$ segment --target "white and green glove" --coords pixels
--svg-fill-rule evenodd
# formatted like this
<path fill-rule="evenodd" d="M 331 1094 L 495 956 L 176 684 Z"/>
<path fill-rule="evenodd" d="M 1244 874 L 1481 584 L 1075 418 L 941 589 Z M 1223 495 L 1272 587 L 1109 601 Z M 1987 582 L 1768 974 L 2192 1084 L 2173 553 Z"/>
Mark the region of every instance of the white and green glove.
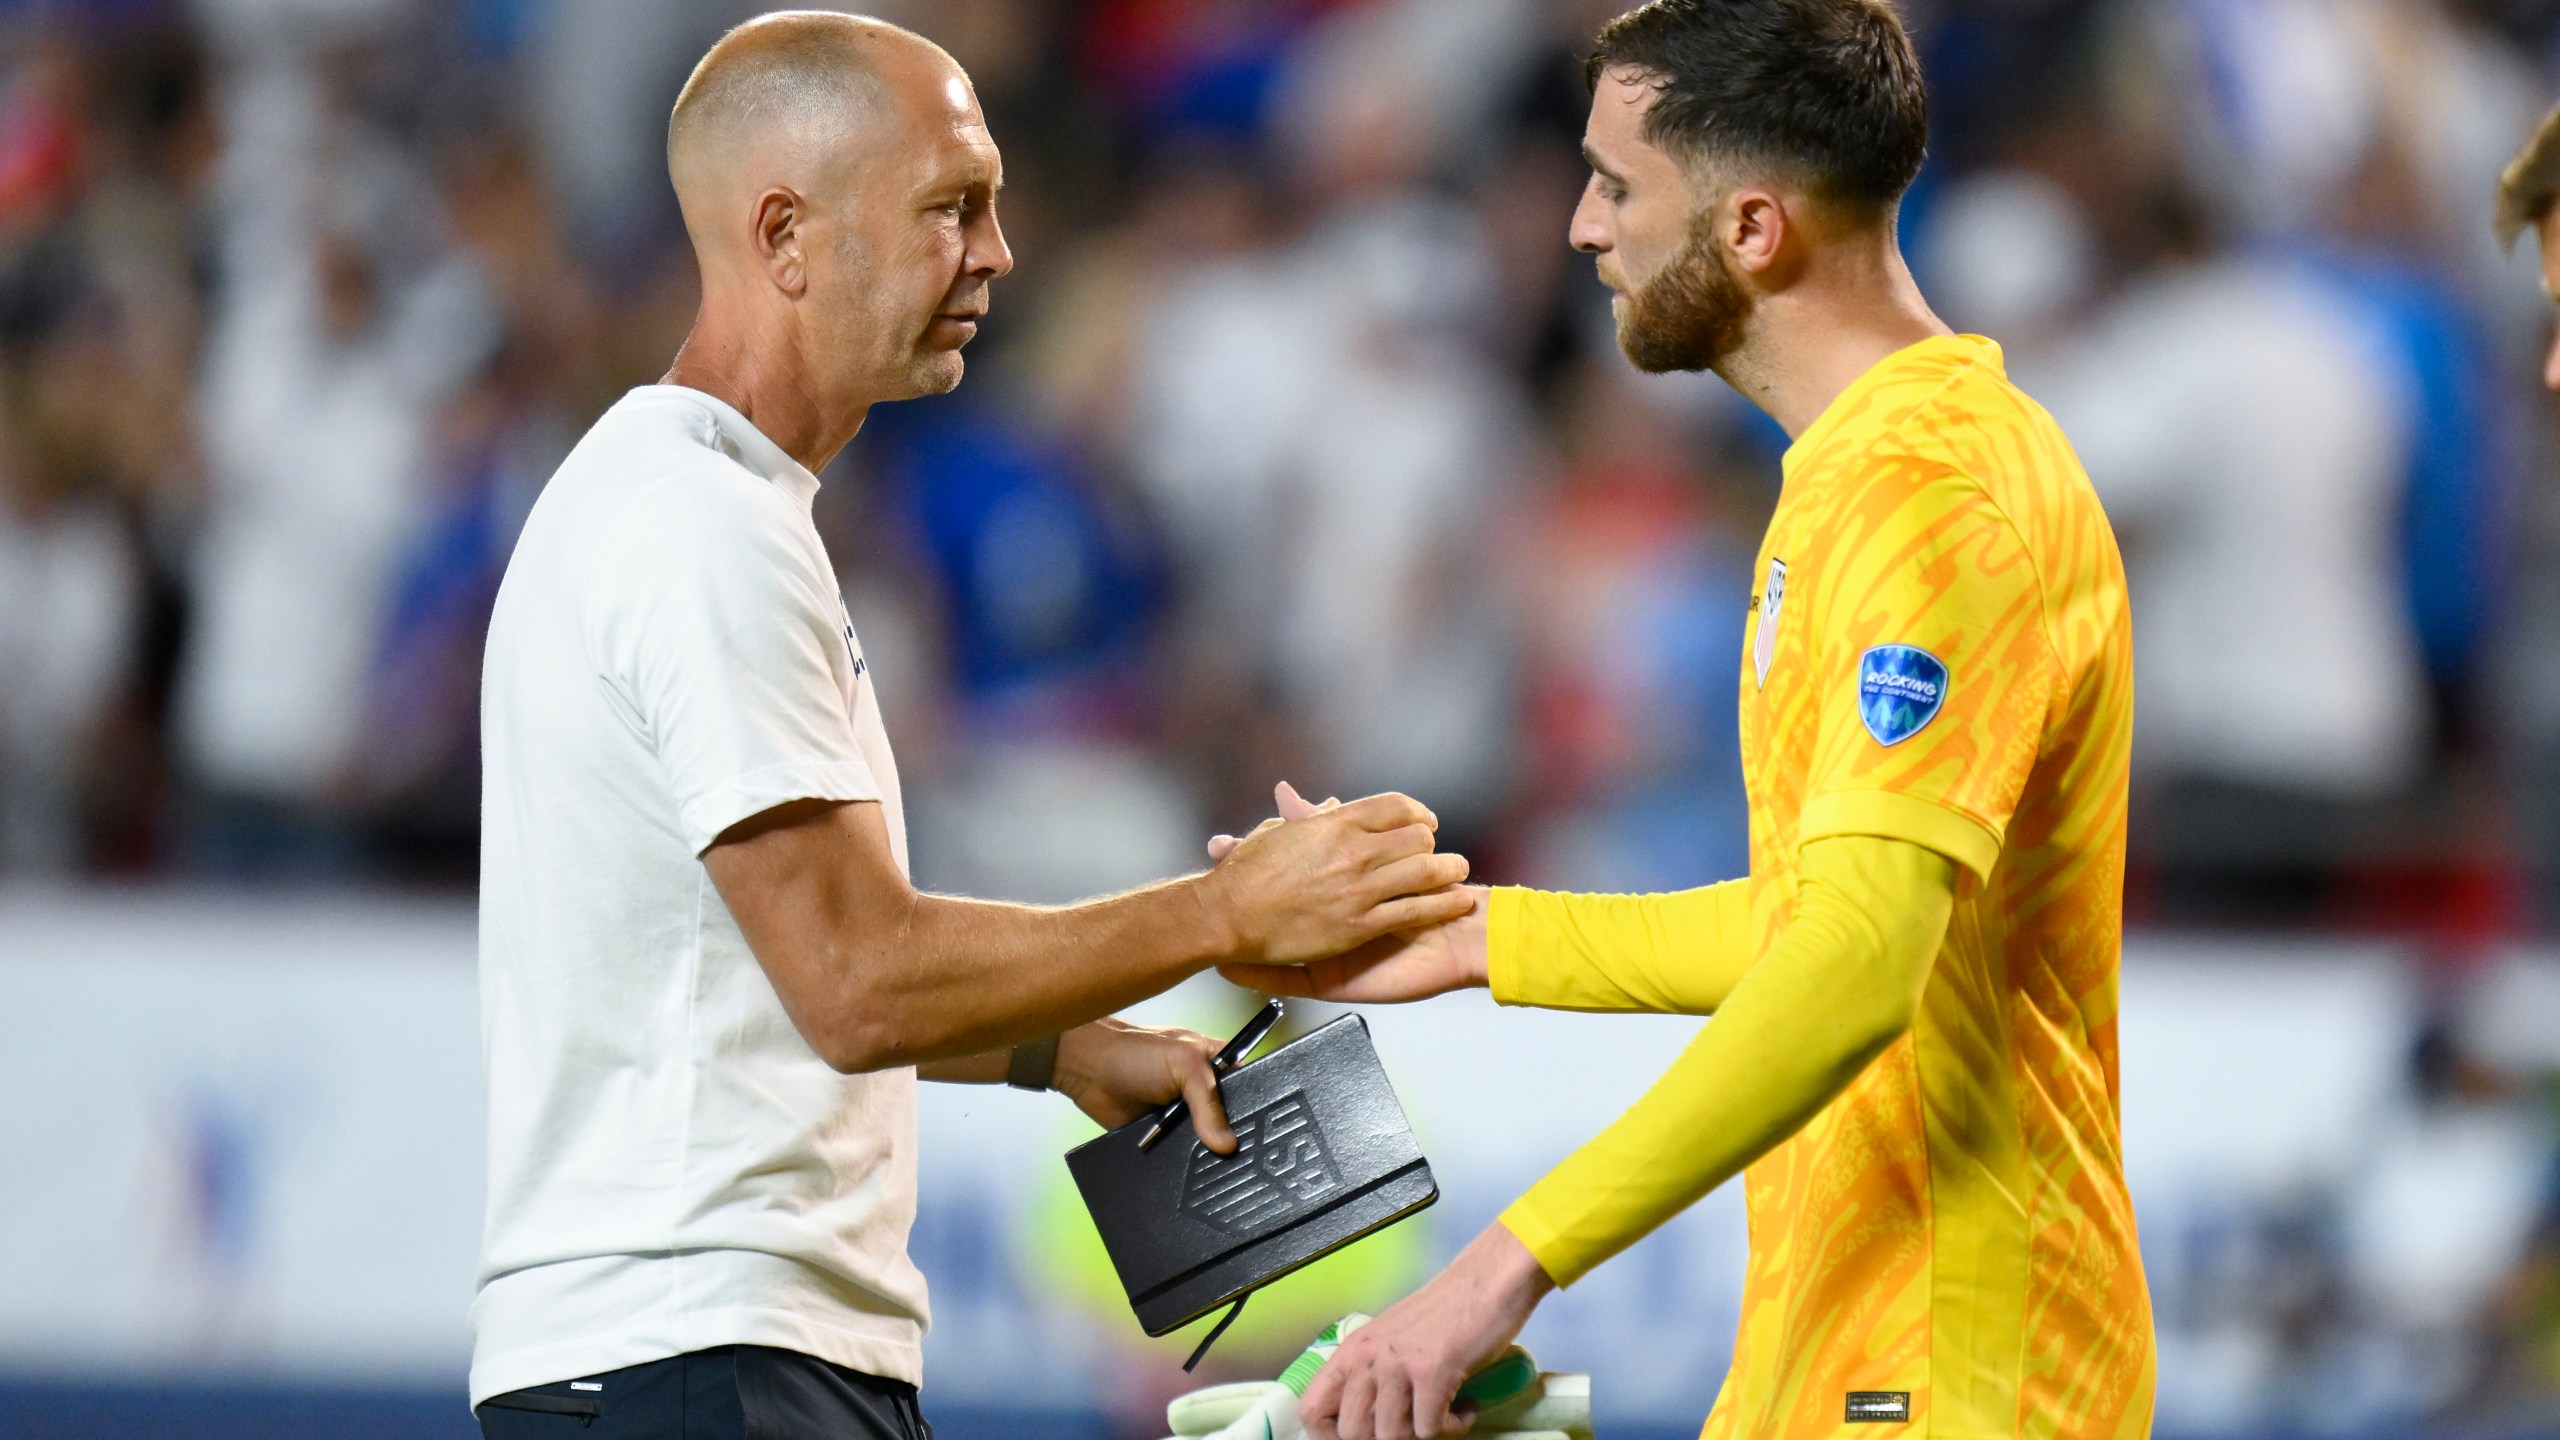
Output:
<path fill-rule="evenodd" d="M 1182 1440 L 1304 1440 L 1297 1402 L 1342 1340 L 1372 1317 L 1356 1313 L 1330 1325 L 1273 1381 L 1244 1382 L 1211 1387 L 1177 1397 L 1167 1408 L 1168 1427 Z M 1471 1436 L 1502 1435 L 1515 1440 L 1592 1440 L 1588 1375 L 1539 1372 L 1529 1353 L 1515 1344 L 1459 1388 L 1458 1401 L 1475 1409 L 1477 1417 Z"/>

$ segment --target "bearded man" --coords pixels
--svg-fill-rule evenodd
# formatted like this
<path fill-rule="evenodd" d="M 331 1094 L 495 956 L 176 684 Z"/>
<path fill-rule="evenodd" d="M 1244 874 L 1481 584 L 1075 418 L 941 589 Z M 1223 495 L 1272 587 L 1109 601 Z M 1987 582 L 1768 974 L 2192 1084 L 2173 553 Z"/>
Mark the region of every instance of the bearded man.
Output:
<path fill-rule="evenodd" d="M 1739 724 L 1751 810 L 1749 876 L 1681 894 L 1598 897 L 1495 888 L 1467 917 L 1311 966 L 1228 967 L 1242 984 L 1348 1002 L 1403 1001 L 1477 984 L 1506 1004 L 1716 1016 L 1636 1106 L 1511 1205 L 1445 1272 L 1345 1340 L 1303 1396 L 1302 1418 L 1323 1440 L 1402 1440 L 1465 1428 L 1451 1404 L 1461 1379 L 1507 1346 L 1546 1291 L 1574 1281 L 1745 1169 L 1751 1245 L 1735 1356 L 1705 1430 L 1708 1440 L 1895 1432 L 2115 1440 L 2148 1434 L 2155 1380 L 2154 1333 L 2121 1159 L 2116 1011 L 2132 683 L 2125 586 L 2117 546 L 2091 486 L 2050 415 L 2009 383 L 1994 342 L 1952 333 L 1927 307 L 1897 247 L 1896 206 L 1924 157 L 1924 85 L 1906 33 L 1884 0 L 1656 0 L 1606 26 L 1589 61 L 1588 182 L 1569 233 L 1613 291 L 1622 348 L 1645 371 L 1713 369 L 1793 437 L 1746 613 Z"/>

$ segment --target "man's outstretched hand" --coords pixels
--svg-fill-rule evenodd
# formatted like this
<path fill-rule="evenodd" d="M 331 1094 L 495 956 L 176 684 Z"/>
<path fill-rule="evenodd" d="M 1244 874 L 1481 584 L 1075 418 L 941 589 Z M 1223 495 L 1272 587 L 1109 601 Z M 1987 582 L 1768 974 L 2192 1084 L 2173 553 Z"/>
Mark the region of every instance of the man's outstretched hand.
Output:
<path fill-rule="evenodd" d="M 1500 1355 L 1553 1284 L 1532 1254 L 1499 1221 L 1486 1229 L 1437 1277 L 1347 1337 L 1314 1378 L 1300 1403 L 1300 1418 L 1313 1440 L 1428 1440 L 1464 1434 L 1474 1419 L 1450 1409 L 1465 1378 Z"/>
<path fill-rule="evenodd" d="M 1251 833 L 1257 836 L 1285 822 L 1302 819 L 1339 808 L 1342 802 L 1337 798 L 1329 798 L 1320 804 L 1306 800 L 1285 779 L 1275 786 L 1275 816 L 1263 822 Z M 1213 864 L 1222 864 L 1244 840 L 1233 835 L 1219 834 L 1207 842 L 1207 852 Z"/>
<path fill-rule="evenodd" d="M 1220 974 L 1236 985 L 1265 994 L 1305 997 L 1346 1004 L 1408 1002 L 1487 983 L 1486 886 L 1458 885 L 1454 891 L 1469 898 L 1471 908 L 1452 920 L 1386 935 L 1343 954 L 1299 965 L 1234 963 L 1219 966 Z"/>
<path fill-rule="evenodd" d="M 1198 880 L 1203 901 L 1229 928 L 1225 952 L 1234 963 L 1296 965 L 1348 951 L 1390 933 L 1433 925 L 1465 914 L 1473 900 L 1455 888 L 1468 874 L 1464 857 L 1435 852 L 1436 817 L 1419 802 L 1399 794 L 1376 795 L 1345 804 L 1308 805 L 1284 786 L 1284 800 L 1297 814 L 1266 823 L 1220 851 L 1216 868 Z"/>
<path fill-rule="evenodd" d="M 1453 891 L 1468 898 L 1468 909 L 1448 920 L 1387 934 L 1349 951 L 1303 964 L 1241 963 L 1222 965 L 1219 972 L 1232 983 L 1261 993 L 1313 998 L 1340 1003 L 1395 1003 L 1411 1001 L 1486 983 L 1486 887 L 1460 884 Z M 1276 788 L 1277 818 L 1266 821 L 1252 833 L 1257 837 L 1281 824 L 1329 812 L 1341 804 L 1335 799 L 1315 805 L 1284 781 Z M 1222 863 L 1243 841 L 1223 834 L 1208 842 L 1211 860 Z"/>

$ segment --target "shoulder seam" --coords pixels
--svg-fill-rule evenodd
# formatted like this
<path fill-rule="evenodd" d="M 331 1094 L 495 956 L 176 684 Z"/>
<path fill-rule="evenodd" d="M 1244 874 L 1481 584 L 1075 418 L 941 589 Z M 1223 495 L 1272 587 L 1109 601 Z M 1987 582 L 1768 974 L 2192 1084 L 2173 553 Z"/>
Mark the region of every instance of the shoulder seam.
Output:
<path fill-rule="evenodd" d="M 611 549 L 615 540 L 631 523 L 641 505 L 669 485 L 695 474 L 735 471 L 760 484 L 770 484 L 741 463 L 713 449 L 706 456 L 673 464 L 632 493 L 596 535 L 578 590 L 580 610 L 579 629 L 591 671 L 610 680 L 609 672 L 594 648 L 594 631 L 591 620 L 592 587 L 585 578 Z"/>
<path fill-rule="evenodd" d="M 2053 629 L 2053 585 L 2045 574 L 2045 561 L 2028 542 L 2028 536 L 2007 507 L 1980 478 L 1960 466 L 1945 466 L 1972 487 L 2017 540 L 2017 548 L 2028 557 L 2028 569 L 2035 572 L 2035 613 L 2045 636 L 2045 651 L 2050 652 L 2057 670 L 2063 663 L 2063 645 Z M 1918 415 L 1947 397 L 1946 392 L 1954 387 L 1962 374 L 1952 374 L 1919 405 L 1912 405 L 1912 415 Z M 1981 369 L 1981 360 L 1973 356 L 1959 356 L 1955 363 L 1963 369 Z M 2008 377 L 1999 377 L 2005 385 Z"/>
<path fill-rule="evenodd" d="M 1968 470 L 1949 462 L 1940 466 L 1946 473 L 1958 477 L 1982 497 L 2017 541 L 2034 574 L 2038 594 L 2040 629 L 2059 670 L 2064 656 L 2053 626 L 2053 604 L 2049 580 L 2040 557 L 2002 500 Z M 1906 421 L 1941 403 L 1946 392 L 1962 377 L 1954 373 L 1914 406 L 1905 417 Z M 1970 354 L 1957 357 L 1960 370 L 1980 370 L 1982 362 Z"/>

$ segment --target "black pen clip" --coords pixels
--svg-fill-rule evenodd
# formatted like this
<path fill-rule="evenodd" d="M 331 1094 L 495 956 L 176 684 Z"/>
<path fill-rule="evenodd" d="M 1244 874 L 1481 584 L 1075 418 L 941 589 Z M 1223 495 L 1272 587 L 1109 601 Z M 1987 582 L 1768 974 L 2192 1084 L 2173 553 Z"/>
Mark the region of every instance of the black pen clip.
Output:
<path fill-rule="evenodd" d="M 1211 1061 L 1212 1075 L 1223 1076 L 1241 1063 L 1279 1021 L 1285 1011 L 1284 1001 L 1274 996 L 1257 1010 Z M 1141 1152 L 1151 1150 L 1188 1112 L 1187 1100 L 1178 1098 L 1159 1112 L 1149 1130 L 1138 1142 Z"/>

